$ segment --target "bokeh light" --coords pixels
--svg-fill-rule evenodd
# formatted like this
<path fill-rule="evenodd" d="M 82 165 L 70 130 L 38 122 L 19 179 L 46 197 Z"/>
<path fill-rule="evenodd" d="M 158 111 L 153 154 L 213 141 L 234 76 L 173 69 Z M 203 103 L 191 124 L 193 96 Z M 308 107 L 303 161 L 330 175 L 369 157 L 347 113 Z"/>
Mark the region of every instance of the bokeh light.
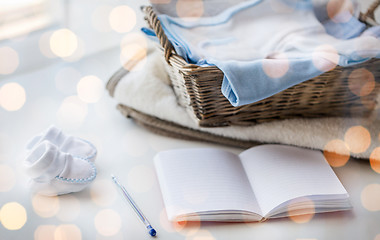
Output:
<path fill-rule="evenodd" d="M 329 0 L 326 7 L 329 18 L 335 22 L 346 22 L 350 20 L 352 16 L 353 10 L 353 6 L 350 0 Z M 343 15 L 341 14 L 345 12 L 351 14 Z"/>
<path fill-rule="evenodd" d="M 166 213 L 166 208 L 163 208 L 160 213 L 159 218 L 160 222 L 160 226 L 166 231 L 171 233 L 175 232 L 175 230 L 173 224 L 168 220 L 167 211 Z"/>
<path fill-rule="evenodd" d="M 369 211 L 380 211 L 380 184 L 369 184 L 362 190 L 361 195 L 361 202 L 364 208 L 368 210 Z"/>
<path fill-rule="evenodd" d="M 147 60 L 147 48 L 141 44 L 139 43 L 129 43 L 131 44 L 124 45 L 122 48 L 120 55 L 120 62 L 125 69 L 129 71 L 137 71 L 142 70 Z"/>
<path fill-rule="evenodd" d="M 52 51 L 50 47 L 50 40 L 51 36 L 53 33 L 53 31 L 46 31 L 48 32 L 44 32 L 40 37 L 39 42 L 39 48 L 42 54 L 46 57 L 52 59 L 57 57 Z"/>
<path fill-rule="evenodd" d="M 34 240 L 41 240 L 54 239 L 54 234 L 57 227 L 54 225 L 41 225 L 39 226 L 38 226 L 34 233 Z"/>
<path fill-rule="evenodd" d="M 123 6 L 118 6 L 112 9 L 109 16 L 109 23 L 112 29 L 117 32 L 121 33 L 125 33 L 130 31 L 135 27 L 136 23 L 136 14 L 134 10 L 130 7 L 126 5 L 121 5 Z"/>
<path fill-rule="evenodd" d="M 155 173 L 152 167 L 149 167 L 144 165 L 140 165 L 132 168 L 128 173 L 128 188 L 136 192 L 146 192 L 150 190 L 153 186 L 156 180 Z M 135 184 L 138 183 L 140 184 Z"/>
<path fill-rule="evenodd" d="M 355 51 L 359 56 L 367 59 L 368 58 L 373 58 L 377 56 L 380 52 L 379 47 L 380 41 L 379 39 L 375 37 L 370 35 L 365 35 L 367 36 L 361 36 L 360 38 L 356 38 L 354 41 L 353 47 Z"/>
<path fill-rule="evenodd" d="M 369 160 L 370 158 L 370 164 L 372 169 L 376 172 L 380 174 L 380 147 L 378 147 L 374 149 L 371 154 Z"/>
<path fill-rule="evenodd" d="M 32 205 L 34 210 L 36 214 L 40 216 L 40 217 L 47 218 L 55 216 L 58 212 L 60 208 L 60 204 L 59 199 L 58 197 L 48 197 L 38 194 L 37 194 L 32 197 Z"/>
<path fill-rule="evenodd" d="M 76 225 L 70 224 L 61 224 L 63 225 L 59 225 L 55 230 L 54 235 L 54 240 L 80 240 L 82 239 L 82 235 L 80 230 Z"/>
<path fill-rule="evenodd" d="M 87 104 L 82 101 L 79 97 L 75 96 L 70 96 L 66 98 L 65 98 L 62 103 L 58 111 L 57 112 L 57 116 L 59 124 L 68 128 L 75 128 L 80 127 L 87 115 L 88 111 L 88 109 Z"/>
<path fill-rule="evenodd" d="M 0 164 L 0 192 L 7 192 L 11 190 L 14 187 L 15 183 L 15 175 L 14 171 L 10 166 L 2 164 Z"/>
<path fill-rule="evenodd" d="M 135 32 L 133 32 L 126 34 L 122 39 L 120 45 L 121 50 L 122 49 L 126 46 L 130 44 L 138 44 L 143 48 L 147 49 L 148 44 L 146 36 L 144 34 Z"/>
<path fill-rule="evenodd" d="M 356 69 L 350 73 L 348 80 L 349 88 L 351 92 L 358 96 L 366 96 L 368 95 L 374 90 L 375 86 L 375 80 L 374 76 L 371 72 L 364 68 L 359 68 L 361 69 Z"/>
<path fill-rule="evenodd" d="M 285 54 L 281 53 L 280 53 L 268 59 L 263 59 L 262 66 L 265 73 L 265 74 L 271 78 L 278 78 L 282 77 L 288 72 L 289 68 L 289 63 L 288 59 Z"/>
<path fill-rule="evenodd" d="M 76 92 L 76 88 L 77 84 L 82 77 L 82 75 L 79 71 L 74 68 L 70 67 L 65 67 L 67 68 L 62 68 L 57 74 L 55 77 L 55 84 L 57 89 L 61 92 L 65 94 L 75 94 Z"/>
<path fill-rule="evenodd" d="M 293 221 L 293 222 L 303 224 L 301 223 L 306 223 L 308 222 L 313 218 L 314 214 L 312 213 L 308 214 L 296 215 L 292 215 L 288 217 Z"/>
<path fill-rule="evenodd" d="M 138 33 L 133 32 L 128 34 L 124 36 L 120 44 L 121 51 L 120 56 L 120 63 L 126 70 L 131 71 L 137 71 L 142 70 L 147 60 L 147 50 L 148 44 L 145 35 Z"/>
<path fill-rule="evenodd" d="M 199 231 L 200 229 L 201 223 L 199 215 L 195 215 L 191 217 L 195 219 L 192 221 L 176 221 L 172 222 L 174 229 L 174 230 L 182 235 L 189 237 L 192 236 L 196 235 Z"/>
<path fill-rule="evenodd" d="M 350 152 L 345 142 L 339 139 L 335 139 L 330 141 L 324 146 L 323 153 L 325 157 L 329 164 L 333 167 L 340 167 L 345 165 L 349 159 L 350 157 Z"/>
<path fill-rule="evenodd" d="M 159 218 L 161 227 L 166 231 L 171 233 L 175 232 L 179 233 L 184 236 L 194 236 L 200 229 L 201 223 L 199 215 L 194 215 L 194 221 L 170 221 L 169 222 L 167 213 L 168 211 L 177 212 L 182 211 L 182 209 L 175 206 L 167 206 L 161 210 Z"/>
<path fill-rule="evenodd" d="M 315 67 L 319 70 L 323 72 L 326 72 L 331 70 L 335 68 L 339 62 L 339 58 L 340 58 L 337 51 L 333 46 L 326 44 L 325 45 L 321 45 L 316 48 L 313 52 L 312 57 L 312 61 Z"/>
<path fill-rule="evenodd" d="M 310 221 L 313 217 L 315 215 L 314 210 L 314 204 L 312 200 L 306 197 L 303 197 L 301 201 L 302 201 L 302 205 L 308 205 L 308 209 L 312 209 L 311 210 L 312 213 L 299 215 L 299 210 L 294 210 L 290 208 L 288 208 L 288 213 L 289 217 L 293 222 L 303 224 L 301 223 L 306 223 Z M 299 197 L 298 199 L 291 201 L 290 201 L 288 205 L 290 206 L 295 203 L 299 203 L 300 201 Z"/>
<path fill-rule="evenodd" d="M 60 196 L 59 204 L 60 206 L 59 210 L 56 215 L 56 217 L 62 221 L 64 221 L 69 222 L 74 220 L 79 216 L 80 212 L 80 203 L 78 199 L 75 196 L 66 194 L 67 195 Z"/>
<path fill-rule="evenodd" d="M 18 54 L 13 48 L 9 47 L 5 46 L 7 47 L 0 47 L 0 74 L 4 74 L 4 75 L 13 73 L 17 68 L 19 65 L 19 58 Z"/>
<path fill-rule="evenodd" d="M 104 84 L 98 77 L 91 75 L 81 78 L 77 85 L 77 89 L 78 97 L 83 101 L 89 103 L 97 103 L 102 96 L 104 91 Z"/>
<path fill-rule="evenodd" d="M 0 90 L 0 104 L 5 110 L 10 111 L 16 111 L 22 108 L 26 101 L 26 94 L 24 89 L 20 84 L 13 82 L 9 83 L 7 83 L 2 86 Z"/>
<path fill-rule="evenodd" d="M 98 212 L 94 219 L 95 227 L 99 234 L 106 236 L 112 236 L 116 234 L 120 231 L 121 227 L 121 218 L 119 214 L 115 211 L 111 209 L 105 209 Z"/>
<path fill-rule="evenodd" d="M 108 179 L 97 179 L 92 183 L 90 191 L 92 201 L 96 204 L 100 206 L 108 206 L 112 204 L 115 201 L 117 194 L 114 184 Z"/>
<path fill-rule="evenodd" d="M 50 42 L 49 40 L 51 50 L 54 54 L 62 58 L 71 56 L 76 50 L 78 46 L 78 39 L 75 33 L 68 29 L 61 29 L 52 33 L 50 37 Z"/>
<path fill-rule="evenodd" d="M 100 6 L 98 6 L 93 12 L 91 16 L 91 21 L 92 27 L 96 30 L 100 32 L 109 32 L 112 30 L 110 24 L 108 20 L 108 18 L 113 8 L 112 6 L 104 5 Z"/>
<path fill-rule="evenodd" d="M 178 0 L 176 4 L 176 10 L 178 17 L 183 18 L 185 19 L 183 20 L 196 20 L 201 17 L 204 13 L 204 9 L 203 0 Z"/>
<path fill-rule="evenodd" d="M 75 51 L 70 55 L 67 57 L 63 57 L 62 59 L 67 62 L 75 62 L 81 59 L 85 54 L 85 43 L 81 38 L 77 37 L 77 47 Z"/>
<path fill-rule="evenodd" d="M 26 222 L 27 220 L 27 214 L 25 208 L 20 204 L 16 202 L 10 202 L 5 204 L 4 204 L 0 210 L 0 220 L 2 224 L 6 229 L 11 230 L 17 230 L 22 228 Z"/>
<path fill-rule="evenodd" d="M 348 147 L 351 152 L 355 153 L 359 153 L 364 152 L 367 150 L 371 143 L 371 138 L 370 133 L 367 129 L 362 126 L 353 126 L 346 131 L 344 138 L 344 140 Z"/>
<path fill-rule="evenodd" d="M 167 212 L 179 212 L 184 210 L 176 206 L 166 206 L 160 213 L 160 223 L 163 228 L 168 232 L 175 232 L 179 233 L 184 236 L 194 236 L 200 229 L 201 223 L 199 215 L 194 215 L 194 221 L 169 221 L 168 219 Z"/>
<path fill-rule="evenodd" d="M 378 109 L 380 109 L 380 105 L 376 104 L 380 101 L 375 99 L 377 98 L 374 98 L 373 94 L 371 94 L 369 95 L 360 97 L 361 103 L 365 108 L 370 110 L 374 112 L 371 112 L 375 114 L 375 111 Z M 373 116 L 375 116 L 374 114 Z"/>

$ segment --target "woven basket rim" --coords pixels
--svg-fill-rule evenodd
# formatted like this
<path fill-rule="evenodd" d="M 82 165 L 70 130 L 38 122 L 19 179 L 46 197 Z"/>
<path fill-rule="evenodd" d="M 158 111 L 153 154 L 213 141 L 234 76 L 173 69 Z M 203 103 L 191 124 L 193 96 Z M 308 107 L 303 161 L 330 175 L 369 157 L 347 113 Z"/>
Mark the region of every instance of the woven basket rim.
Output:
<path fill-rule="evenodd" d="M 178 59 L 182 64 L 184 69 L 194 69 L 202 66 L 200 66 L 186 62 L 175 50 L 173 46 L 165 34 L 163 30 L 152 5 L 144 5 L 140 7 L 143 13 L 144 12 L 147 18 L 152 18 L 152 20 L 147 22 L 152 23 L 149 27 L 153 28 L 156 34 L 159 39 L 160 43 L 164 50 L 164 55 L 167 62 L 169 63 L 169 58 L 172 56 Z M 370 5 L 365 13 L 361 12 L 359 16 L 359 20 L 364 23 L 368 26 L 379 26 L 380 24 L 375 20 L 374 13 L 380 5 L 380 0 L 373 0 L 373 3 Z M 208 67 L 212 68 L 215 66 L 204 66 L 201 68 L 208 68 Z M 179 60 L 181 57 L 183 61 Z"/>

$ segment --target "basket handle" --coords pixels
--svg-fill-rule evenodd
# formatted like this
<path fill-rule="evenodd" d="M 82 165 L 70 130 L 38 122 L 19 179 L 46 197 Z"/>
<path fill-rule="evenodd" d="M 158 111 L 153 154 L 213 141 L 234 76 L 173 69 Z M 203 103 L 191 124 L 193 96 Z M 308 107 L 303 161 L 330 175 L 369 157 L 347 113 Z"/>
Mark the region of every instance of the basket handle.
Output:
<path fill-rule="evenodd" d="M 157 17 L 152 7 L 153 6 L 142 6 L 141 9 L 145 14 L 149 24 L 151 28 L 153 28 L 160 42 L 160 43 L 164 50 L 164 55 L 165 59 L 169 64 L 169 59 L 173 53 L 174 49 L 174 48 L 168 39 L 160 25 L 160 22 Z"/>
<path fill-rule="evenodd" d="M 374 15 L 375 10 L 379 7 L 380 3 L 380 0 L 373 0 L 375 1 L 371 4 L 366 13 L 362 14 L 361 12 L 360 17 L 360 19 L 361 21 L 366 23 L 372 26 L 379 25 L 376 21 Z"/>

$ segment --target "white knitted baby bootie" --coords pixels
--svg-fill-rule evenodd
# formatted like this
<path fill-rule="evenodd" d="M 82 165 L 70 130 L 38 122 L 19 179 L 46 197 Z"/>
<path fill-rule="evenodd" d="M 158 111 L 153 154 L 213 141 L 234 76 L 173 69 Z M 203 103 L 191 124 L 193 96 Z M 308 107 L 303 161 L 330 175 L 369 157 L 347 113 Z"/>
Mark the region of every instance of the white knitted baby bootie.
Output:
<path fill-rule="evenodd" d="M 54 126 L 50 126 L 48 129 L 39 135 L 35 136 L 27 145 L 27 149 L 30 150 L 43 141 L 47 140 L 58 147 L 60 151 L 70 153 L 73 157 L 80 158 L 85 160 L 94 162 L 97 152 L 96 148 L 89 142 L 83 139 L 77 137 L 66 135 L 59 129 Z"/>
<path fill-rule="evenodd" d="M 91 183 L 95 179 L 97 172 L 93 163 L 80 158 L 73 157 L 71 154 L 60 151 L 57 146 L 47 141 L 43 141 L 36 145 L 24 162 L 25 169 L 27 174 L 31 179 L 29 183 L 32 191 L 43 195 L 52 196 L 81 191 Z"/>

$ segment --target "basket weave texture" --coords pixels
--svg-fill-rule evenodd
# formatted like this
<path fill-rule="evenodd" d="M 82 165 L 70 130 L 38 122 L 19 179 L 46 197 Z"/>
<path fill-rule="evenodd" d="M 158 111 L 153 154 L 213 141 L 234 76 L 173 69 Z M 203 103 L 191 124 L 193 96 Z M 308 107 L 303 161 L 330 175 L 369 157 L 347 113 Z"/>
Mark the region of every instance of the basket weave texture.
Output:
<path fill-rule="evenodd" d="M 261 122 L 279 119 L 284 119 L 300 117 L 330 117 L 353 116 L 368 117 L 377 105 L 377 99 L 380 88 L 380 59 L 375 59 L 356 65 L 348 67 L 337 67 L 319 76 L 296 85 L 263 100 L 239 107 L 233 107 L 220 91 L 224 74 L 221 70 L 214 66 L 202 67 L 188 63 L 176 53 L 172 45 L 166 36 L 152 7 L 141 7 L 145 15 L 145 19 L 156 34 L 160 41 L 167 63 L 168 70 L 179 104 L 186 107 L 191 116 L 195 118 L 200 126 L 207 127 L 216 127 L 234 125 L 246 126 Z M 376 0 L 366 14 L 361 14 L 360 20 L 373 23 L 373 12 L 380 3 L 380 0 Z"/>

